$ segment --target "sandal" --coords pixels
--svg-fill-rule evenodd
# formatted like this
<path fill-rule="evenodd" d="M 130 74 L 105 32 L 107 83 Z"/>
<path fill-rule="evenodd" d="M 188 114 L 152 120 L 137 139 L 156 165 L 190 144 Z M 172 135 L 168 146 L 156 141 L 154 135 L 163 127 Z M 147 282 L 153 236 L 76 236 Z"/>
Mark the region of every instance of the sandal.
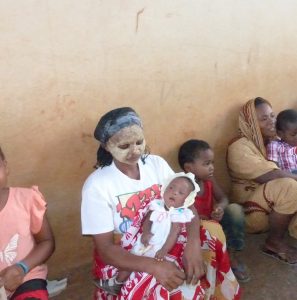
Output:
<path fill-rule="evenodd" d="M 297 257 L 295 260 L 291 258 L 290 260 L 289 248 L 286 252 L 275 252 L 271 250 L 264 247 L 262 249 L 262 253 L 266 255 L 279 260 L 284 263 L 291 265 L 296 265 L 297 263 Z"/>
<path fill-rule="evenodd" d="M 242 283 L 248 282 L 251 279 L 246 266 L 242 263 L 240 263 L 235 267 L 231 267 L 232 270 L 237 280 L 238 281 Z"/>

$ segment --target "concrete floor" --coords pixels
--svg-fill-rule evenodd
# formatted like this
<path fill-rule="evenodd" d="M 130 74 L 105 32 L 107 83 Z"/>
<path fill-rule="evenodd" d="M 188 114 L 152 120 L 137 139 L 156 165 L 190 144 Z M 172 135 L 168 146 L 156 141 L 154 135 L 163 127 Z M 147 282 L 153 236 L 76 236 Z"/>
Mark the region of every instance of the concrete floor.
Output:
<path fill-rule="evenodd" d="M 270 257 L 263 255 L 260 250 L 266 237 L 265 233 L 257 235 L 247 235 L 246 240 L 246 247 L 242 254 L 242 258 L 249 267 L 252 277 L 251 281 L 241 285 L 243 290 L 242 300 L 297 300 L 297 286 L 296 282 L 297 276 L 297 266 L 290 266 Z M 69 273 L 68 280 L 68 288 L 52 300 L 91 300 L 93 288 L 90 275 L 91 265 L 88 264 Z M 293 245 L 297 247 L 297 241 L 288 237 L 289 242 Z"/>

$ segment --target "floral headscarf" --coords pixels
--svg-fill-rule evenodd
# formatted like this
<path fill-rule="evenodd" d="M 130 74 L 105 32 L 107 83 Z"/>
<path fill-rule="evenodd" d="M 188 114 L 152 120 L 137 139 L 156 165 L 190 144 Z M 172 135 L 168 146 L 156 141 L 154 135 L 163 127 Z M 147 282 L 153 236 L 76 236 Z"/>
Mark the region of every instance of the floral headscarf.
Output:
<path fill-rule="evenodd" d="M 243 106 L 240 112 L 239 117 L 239 132 L 240 136 L 245 137 L 254 143 L 256 147 L 257 147 L 264 157 L 266 157 L 266 149 L 264 143 L 264 142 L 257 118 L 255 104 L 255 99 L 251 99 Z M 263 99 L 267 104 L 271 106 L 271 105 L 268 101 Z"/>

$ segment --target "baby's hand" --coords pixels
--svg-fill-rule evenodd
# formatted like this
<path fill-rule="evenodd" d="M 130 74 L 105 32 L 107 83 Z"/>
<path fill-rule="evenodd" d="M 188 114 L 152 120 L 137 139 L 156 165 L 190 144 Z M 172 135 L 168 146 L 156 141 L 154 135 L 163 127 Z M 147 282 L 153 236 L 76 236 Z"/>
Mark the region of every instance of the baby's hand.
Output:
<path fill-rule="evenodd" d="M 161 249 L 160 250 L 156 252 L 155 257 L 156 260 L 159 261 L 163 261 L 165 256 L 166 256 L 167 252 L 165 250 Z"/>
<path fill-rule="evenodd" d="M 141 237 L 141 241 L 144 246 L 147 247 L 149 244 L 150 239 L 152 238 L 153 234 L 150 232 L 147 233 L 143 232 Z"/>
<path fill-rule="evenodd" d="M 217 206 L 212 212 L 211 214 L 211 218 L 219 222 L 219 220 L 220 222 L 224 214 L 224 211 L 222 207 L 221 206 Z"/>

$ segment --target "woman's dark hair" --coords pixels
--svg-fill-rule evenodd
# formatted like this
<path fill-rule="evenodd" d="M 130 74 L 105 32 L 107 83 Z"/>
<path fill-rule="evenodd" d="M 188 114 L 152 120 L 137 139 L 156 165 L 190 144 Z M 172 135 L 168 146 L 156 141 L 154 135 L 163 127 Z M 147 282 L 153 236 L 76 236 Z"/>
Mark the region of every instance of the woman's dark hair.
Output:
<path fill-rule="evenodd" d="M 110 111 L 101 117 L 96 127 L 94 133 L 94 137 L 101 143 L 97 151 L 97 164 L 93 167 L 97 168 L 111 165 L 113 158 L 111 154 L 105 148 L 105 146 L 111 136 L 106 133 L 106 128 L 109 127 L 116 126 L 117 120 L 122 117 L 125 117 L 126 115 L 130 115 L 134 116 L 135 120 L 129 123 L 130 125 L 134 124 L 138 124 L 137 119 L 140 123 L 139 117 L 133 108 L 127 107 L 122 107 Z M 145 159 L 149 154 L 149 150 L 147 146 L 144 154 L 141 158 L 142 162 L 145 163 Z"/>
<path fill-rule="evenodd" d="M 255 104 L 256 109 L 257 107 L 263 104 L 268 104 L 271 108 L 271 105 L 269 101 L 261 97 L 256 97 L 254 102 Z"/>
<path fill-rule="evenodd" d="M 96 168 L 107 166 L 111 164 L 113 159 L 112 155 L 101 146 L 103 145 L 100 145 L 97 151 L 97 161 L 94 167 L 94 168 L 98 169 Z"/>
<path fill-rule="evenodd" d="M 199 158 L 200 152 L 206 150 L 211 149 L 210 145 L 206 142 L 202 140 L 191 139 L 182 144 L 178 152 L 178 161 L 180 166 L 184 171 L 184 167 L 185 163 L 190 162 L 190 163 L 194 162 L 195 159 Z"/>
<path fill-rule="evenodd" d="M 289 123 L 297 123 L 297 111 L 293 109 L 288 109 L 280 112 L 277 116 L 276 125 L 276 129 L 279 131 L 285 131 L 287 128 Z"/>

